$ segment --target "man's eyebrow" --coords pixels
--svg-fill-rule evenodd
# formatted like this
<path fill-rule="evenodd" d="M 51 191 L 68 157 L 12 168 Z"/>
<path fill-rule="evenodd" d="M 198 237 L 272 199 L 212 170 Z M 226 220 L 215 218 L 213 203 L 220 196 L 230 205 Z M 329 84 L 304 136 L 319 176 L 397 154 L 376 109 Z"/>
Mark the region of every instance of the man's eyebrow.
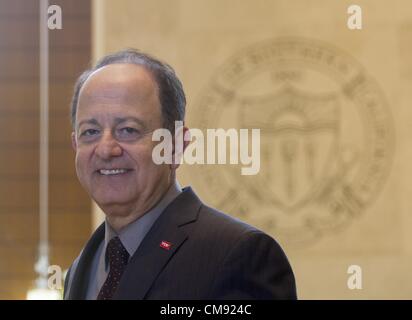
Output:
<path fill-rule="evenodd" d="M 92 119 L 86 119 L 79 122 L 78 127 L 79 129 L 81 125 L 86 123 L 89 124 L 99 125 L 98 121 L 96 119 L 90 118 Z"/>
<path fill-rule="evenodd" d="M 114 121 L 115 125 L 128 121 L 133 121 L 145 128 L 146 128 L 146 126 L 145 122 L 138 118 L 131 116 L 127 117 L 116 117 Z M 91 124 L 96 125 L 98 126 L 99 124 L 97 120 L 93 118 L 89 119 L 86 119 L 79 122 L 78 127 L 79 129 L 81 125 L 86 124 Z"/>
<path fill-rule="evenodd" d="M 116 117 L 114 121 L 116 125 L 117 125 L 124 122 L 129 121 L 133 121 L 135 122 L 144 128 L 146 128 L 146 126 L 145 122 L 138 118 L 131 116 L 127 117 Z"/>

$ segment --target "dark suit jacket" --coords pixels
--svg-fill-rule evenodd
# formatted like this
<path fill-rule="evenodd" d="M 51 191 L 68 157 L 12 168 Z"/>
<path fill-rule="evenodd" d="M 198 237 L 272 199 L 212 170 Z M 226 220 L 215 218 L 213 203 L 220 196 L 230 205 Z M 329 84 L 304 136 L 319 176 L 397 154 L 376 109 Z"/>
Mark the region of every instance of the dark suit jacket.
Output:
<path fill-rule="evenodd" d="M 203 204 L 190 188 L 185 188 L 181 194 L 167 207 L 148 233 L 126 267 L 113 299 L 290 299 L 297 299 L 294 275 L 285 254 L 275 240 L 255 228 Z M 89 281 L 90 265 L 97 248 L 104 238 L 105 229 L 103 223 L 94 233 L 77 260 L 77 264 L 69 269 L 65 285 L 65 299 L 85 299 Z M 163 240 L 172 244 L 168 250 L 159 246 Z M 69 287 L 68 277 L 72 277 Z"/>

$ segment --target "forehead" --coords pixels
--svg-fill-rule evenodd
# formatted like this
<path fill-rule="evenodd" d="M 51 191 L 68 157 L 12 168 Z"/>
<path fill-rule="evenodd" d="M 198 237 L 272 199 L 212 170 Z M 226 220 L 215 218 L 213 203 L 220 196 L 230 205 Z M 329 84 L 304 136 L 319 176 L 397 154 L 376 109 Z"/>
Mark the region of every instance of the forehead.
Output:
<path fill-rule="evenodd" d="M 93 107 L 114 107 L 119 107 L 136 109 L 136 111 L 156 114 L 160 113 L 160 103 L 158 97 L 158 87 L 151 73 L 143 67 L 135 64 L 113 64 L 101 68 L 92 73 L 83 85 L 79 95 L 78 109 L 77 114 L 86 112 Z"/>

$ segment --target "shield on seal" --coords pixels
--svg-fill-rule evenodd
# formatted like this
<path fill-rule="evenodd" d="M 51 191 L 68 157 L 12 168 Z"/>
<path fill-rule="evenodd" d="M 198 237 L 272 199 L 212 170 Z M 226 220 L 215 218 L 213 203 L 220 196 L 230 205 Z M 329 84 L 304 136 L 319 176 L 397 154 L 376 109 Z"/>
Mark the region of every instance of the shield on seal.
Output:
<path fill-rule="evenodd" d="M 270 199 L 285 212 L 292 213 L 304 205 L 315 196 L 336 172 L 338 166 L 339 156 L 338 136 L 339 132 L 339 102 L 337 94 L 315 94 L 302 91 L 290 86 L 281 88 L 277 93 L 260 97 L 241 98 L 239 121 L 241 128 L 261 128 L 261 170 L 248 187 L 266 199 Z"/>

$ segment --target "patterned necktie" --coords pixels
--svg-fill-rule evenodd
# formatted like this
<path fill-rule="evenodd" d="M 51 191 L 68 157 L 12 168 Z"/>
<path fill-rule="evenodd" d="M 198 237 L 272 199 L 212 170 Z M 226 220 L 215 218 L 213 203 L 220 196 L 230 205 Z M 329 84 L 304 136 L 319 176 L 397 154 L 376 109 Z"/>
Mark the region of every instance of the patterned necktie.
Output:
<path fill-rule="evenodd" d="M 108 300 L 112 298 L 119 284 L 121 277 L 129 259 L 129 255 L 118 237 L 113 237 L 109 242 L 107 246 L 106 253 L 106 257 L 108 258 L 110 267 L 109 273 L 106 280 L 101 289 L 97 297 L 97 300 Z"/>

